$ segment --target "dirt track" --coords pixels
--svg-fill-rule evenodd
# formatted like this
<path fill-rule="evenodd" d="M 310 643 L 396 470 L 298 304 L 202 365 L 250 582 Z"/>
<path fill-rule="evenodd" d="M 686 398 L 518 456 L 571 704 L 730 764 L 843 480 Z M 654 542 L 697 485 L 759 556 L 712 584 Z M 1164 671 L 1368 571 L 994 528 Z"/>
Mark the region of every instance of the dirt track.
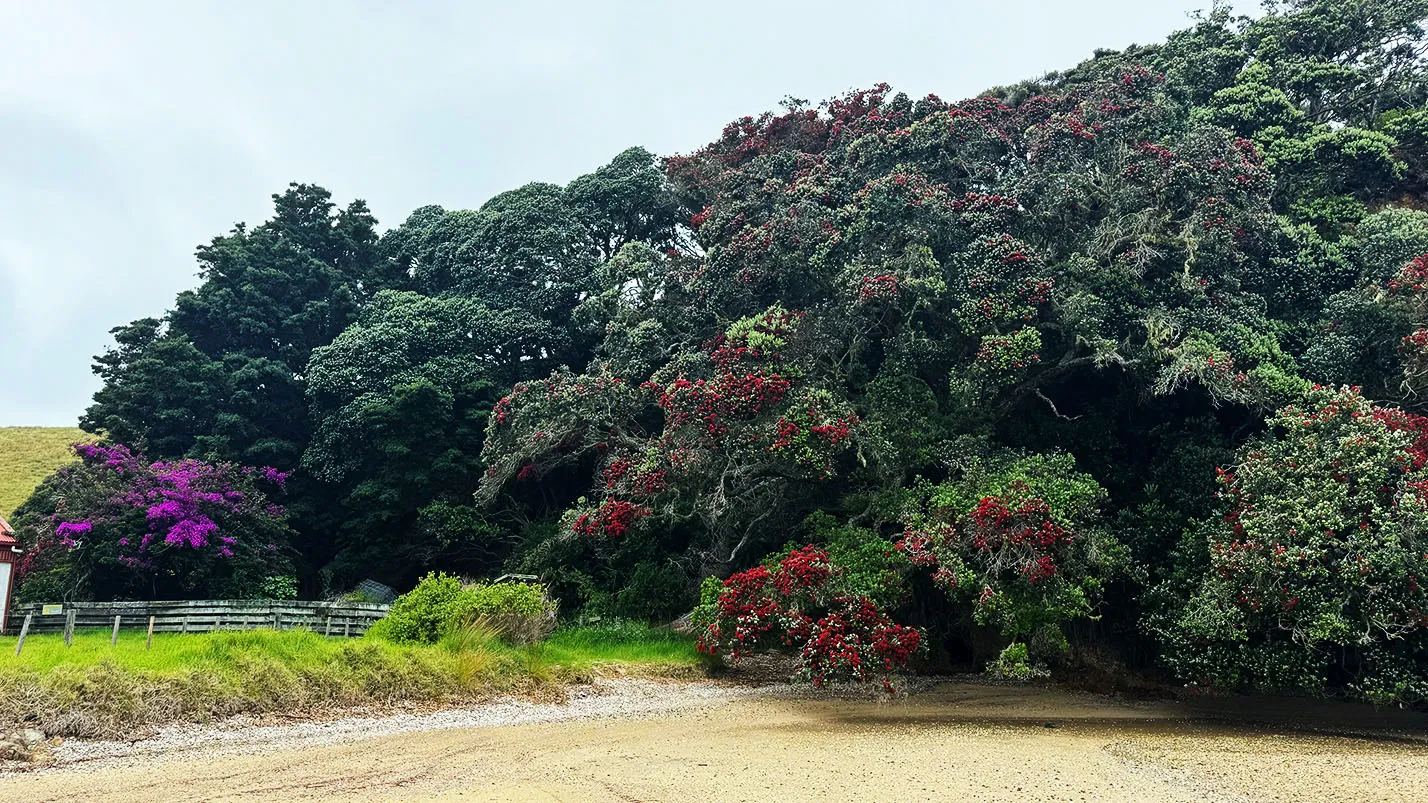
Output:
<path fill-rule="evenodd" d="M 214 746 L 116 762 L 82 763 L 42 772 L 0 776 L 0 801 L 283 800 L 797 801 L 801 800 L 1154 801 L 1428 801 L 1428 740 L 1417 717 L 1382 720 L 1360 709 L 1271 706 L 1250 716 L 1279 722 L 1266 727 L 1201 723 L 1205 710 L 1170 704 L 1132 704 L 1050 690 L 948 685 L 898 704 L 772 696 L 706 700 L 647 718 L 612 718 L 396 734 L 335 745 L 289 745 L 259 755 L 239 755 Z M 1285 729 L 1317 723 L 1358 731 L 1390 725 L 1398 731 L 1390 739 L 1321 735 Z M 1243 718 L 1233 703 L 1218 710 Z"/>

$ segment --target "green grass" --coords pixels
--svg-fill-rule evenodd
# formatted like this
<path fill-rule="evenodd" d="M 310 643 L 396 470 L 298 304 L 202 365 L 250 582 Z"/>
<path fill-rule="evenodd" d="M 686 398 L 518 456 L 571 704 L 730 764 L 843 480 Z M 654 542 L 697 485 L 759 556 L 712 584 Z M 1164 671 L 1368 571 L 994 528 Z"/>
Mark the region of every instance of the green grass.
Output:
<path fill-rule="evenodd" d="M 36 486 L 55 469 L 75 459 L 69 449 L 71 442 L 90 440 L 94 437 L 76 428 L 0 427 L 0 515 L 8 518 L 15 509 L 27 499 Z"/>
<path fill-rule="evenodd" d="M 143 632 L 122 631 L 117 646 L 110 646 L 108 631 L 79 631 L 68 649 L 58 635 L 29 636 L 19 657 L 14 655 L 15 637 L 0 638 L 0 730 L 26 721 L 55 736 L 124 737 L 172 721 L 204 721 L 237 714 L 317 715 L 326 710 L 407 702 L 460 702 L 507 694 L 546 698 L 560 695 L 564 683 L 587 679 L 617 665 L 622 673 L 664 675 L 692 673 L 699 662 L 691 639 L 641 626 L 564 629 L 542 644 L 516 648 L 486 630 L 474 627 L 434 645 L 399 645 L 379 638 L 331 639 L 305 631 L 255 631 L 202 634 L 155 634 L 152 650 L 146 648 Z"/>
<path fill-rule="evenodd" d="M 615 625 L 617 626 L 568 628 L 558 631 L 538 648 L 550 663 L 574 669 L 582 669 L 603 664 L 646 666 L 695 667 L 700 663 L 691 638 L 666 629 L 653 629 L 635 625 Z"/>

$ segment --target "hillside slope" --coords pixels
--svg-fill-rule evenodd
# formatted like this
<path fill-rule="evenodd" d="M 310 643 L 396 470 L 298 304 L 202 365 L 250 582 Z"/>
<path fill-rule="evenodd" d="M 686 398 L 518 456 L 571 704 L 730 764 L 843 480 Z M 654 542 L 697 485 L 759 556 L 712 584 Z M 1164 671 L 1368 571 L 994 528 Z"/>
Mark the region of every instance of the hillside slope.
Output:
<path fill-rule="evenodd" d="M 93 437 L 77 428 L 49 427 L 0 427 L 0 515 L 9 516 L 47 475 L 73 458 L 69 448 L 73 442 Z"/>

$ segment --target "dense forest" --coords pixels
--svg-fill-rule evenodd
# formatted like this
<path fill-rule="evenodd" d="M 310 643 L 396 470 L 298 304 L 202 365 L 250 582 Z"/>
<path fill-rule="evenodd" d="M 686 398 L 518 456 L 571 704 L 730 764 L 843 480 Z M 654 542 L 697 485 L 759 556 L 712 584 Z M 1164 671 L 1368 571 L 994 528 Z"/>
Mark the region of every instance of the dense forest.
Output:
<path fill-rule="evenodd" d="M 467 211 L 424 206 L 384 233 L 361 200 L 339 207 L 322 187 L 294 184 L 276 196 L 272 219 L 219 236 L 197 250 L 200 283 L 162 315 L 121 326 L 94 368 L 104 383 L 80 425 L 107 438 L 45 481 L 16 516 L 25 544 L 22 598 L 337 595 L 369 577 L 406 589 L 426 572 L 538 574 L 570 613 L 667 621 L 692 610 L 706 652 L 792 651 L 810 681 L 879 677 L 905 666 L 980 665 L 1025 678 L 1095 650 L 1143 670 L 1219 688 L 1326 691 L 1382 702 L 1428 700 L 1428 419 L 1428 137 L 1427 0 L 1279 0 L 1251 19 L 1217 7 L 1159 44 L 1102 52 L 1075 67 L 952 103 L 931 95 L 915 101 L 885 85 L 735 120 L 699 151 L 660 158 L 637 146 L 565 186 L 529 183 Z"/>

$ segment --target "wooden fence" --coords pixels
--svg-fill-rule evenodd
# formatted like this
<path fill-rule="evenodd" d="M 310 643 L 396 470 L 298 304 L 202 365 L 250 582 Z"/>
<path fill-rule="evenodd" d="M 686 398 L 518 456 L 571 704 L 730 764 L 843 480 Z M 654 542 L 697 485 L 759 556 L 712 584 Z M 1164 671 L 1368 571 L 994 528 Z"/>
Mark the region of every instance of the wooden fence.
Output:
<path fill-rule="evenodd" d="M 6 633 L 12 635 L 18 633 L 27 615 L 32 615 L 29 633 L 62 633 L 72 618 L 71 627 L 113 629 L 116 615 L 121 629 L 148 630 L 150 617 L 154 618 L 154 632 L 197 633 L 224 630 L 274 629 L 285 630 L 304 628 L 320 634 L 336 636 L 360 636 L 390 609 L 389 605 L 367 603 L 273 600 L 200 600 L 160 602 L 87 602 L 48 606 L 52 612 L 44 613 L 45 606 L 38 604 L 16 605 L 12 611 Z"/>

